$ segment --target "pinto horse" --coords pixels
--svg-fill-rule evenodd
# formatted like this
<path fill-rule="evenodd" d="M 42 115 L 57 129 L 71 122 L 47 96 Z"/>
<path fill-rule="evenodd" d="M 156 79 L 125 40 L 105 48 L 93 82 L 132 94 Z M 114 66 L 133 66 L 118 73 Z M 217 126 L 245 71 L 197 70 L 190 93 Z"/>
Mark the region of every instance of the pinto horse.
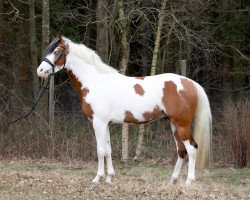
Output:
<path fill-rule="evenodd" d="M 64 68 L 66 69 L 72 83 L 82 101 L 82 110 L 88 119 L 92 121 L 97 143 L 98 165 L 98 170 L 93 182 L 99 182 L 100 178 L 105 176 L 104 165 L 104 158 L 106 158 L 107 168 L 107 173 L 106 182 L 110 183 L 115 174 L 112 162 L 109 126 L 109 122 L 120 123 L 130 123 L 139 124 L 149 122 L 166 116 L 170 121 L 172 130 L 176 144 L 178 156 L 176 164 L 170 182 L 175 181 L 177 179 L 183 164 L 184 157 L 188 154 L 189 161 L 188 168 L 188 173 L 186 183 L 188 185 L 195 180 L 195 166 L 204 167 L 208 166 L 210 158 L 212 130 L 211 125 L 212 117 L 209 102 L 206 94 L 201 86 L 194 81 L 185 77 L 179 75 L 168 73 L 154 76 L 140 77 L 128 77 L 119 73 L 113 68 L 103 63 L 99 56 L 92 50 L 81 44 L 77 44 L 64 37 L 60 37 L 53 40 L 47 48 L 44 59 L 37 70 L 38 76 L 45 78 L 54 73 Z M 192 134 L 192 126 L 194 129 L 194 137 Z M 191 124 L 194 119 L 194 125 Z"/>

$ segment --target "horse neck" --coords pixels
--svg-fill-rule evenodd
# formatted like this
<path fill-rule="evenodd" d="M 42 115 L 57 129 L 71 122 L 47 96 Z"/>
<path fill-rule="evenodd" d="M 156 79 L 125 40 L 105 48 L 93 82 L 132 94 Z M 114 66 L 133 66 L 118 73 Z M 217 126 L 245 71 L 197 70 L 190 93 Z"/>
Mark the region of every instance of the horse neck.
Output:
<path fill-rule="evenodd" d="M 79 81 L 84 82 L 88 82 L 92 80 L 93 80 L 101 75 L 95 68 L 93 65 L 84 62 L 84 61 L 73 54 L 69 54 L 69 58 L 68 71 L 69 69 Z"/>
<path fill-rule="evenodd" d="M 100 73 L 102 74 L 106 74 L 119 73 L 115 69 L 105 64 L 97 54 L 91 49 L 82 44 L 76 44 L 71 41 L 67 39 L 67 44 L 69 44 L 70 50 L 74 55 L 81 59 L 85 62 L 95 66 L 96 70 Z"/>

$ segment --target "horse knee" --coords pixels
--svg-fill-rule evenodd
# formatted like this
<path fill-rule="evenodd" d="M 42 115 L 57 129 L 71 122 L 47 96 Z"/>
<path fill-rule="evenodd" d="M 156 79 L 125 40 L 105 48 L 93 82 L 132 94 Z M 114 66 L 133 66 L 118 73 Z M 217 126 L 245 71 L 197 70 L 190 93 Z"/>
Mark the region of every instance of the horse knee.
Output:
<path fill-rule="evenodd" d="M 185 158 L 187 154 L 187 153 L 186 149 L 182 150 L 179 149 L 178 151 L 178 155 L 182 158 Z"/>
<path fill-rule="evenodd" d="M 111 151 L 110 150 L 106 150 L 105 155 L 106 158 L 110 158 L 111 156 Z"/>
<path fill-rule="evenodd" d="M 185 158 L 187 154 L 187 152 L 184 144 L 181 140 L 177 132 L 175 132 L 175 139 L 177 148 L 177 152 L 178 154 L 181 158 Z"/>
<path fill-rule="evenodd" d="M 198 149 L 198 145 L 194 139 L 193 138 L 190 142 L 190 144 L 196 148 L 197 149 Z"/>
<path fill-rule="evenodd" d="M 102 148 L 98 148 L 97 151 L 98 158 L 103 158 L 106 154 L 105 150 Z"/>

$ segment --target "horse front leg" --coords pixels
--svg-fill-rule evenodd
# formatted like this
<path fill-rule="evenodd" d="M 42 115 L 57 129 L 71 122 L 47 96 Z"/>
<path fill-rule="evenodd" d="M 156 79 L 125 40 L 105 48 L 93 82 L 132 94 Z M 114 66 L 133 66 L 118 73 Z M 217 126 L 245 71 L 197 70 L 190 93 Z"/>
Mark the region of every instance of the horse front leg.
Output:
<path fill-rule="evenodd" d="M 106 123 L 101 120 L 97 118 L 94 118 L 93 121 L 93 125 L 95 132 L 97 147 L 98 165 L 98 169 L 96 177 L 92 180 L 92 182 L 97 183 L 100 181 L 101 177 L 103 177 L 105 176 L 104 167 L 104 157 L 106 153 L 106 149 L 107 127 L 107 123 Z"/>
<path fill-rule="evenodd" d="M 113 175 L 114 177 L 115 173 L 112 162 L 112 158 L 111 154 L 112 150 L 111 147 L 110 136 L 109 127 L 107 127 L 107 133 L 106 148 L 106 152 L 105 154 L 107 166 L 107 176 L 106 181 L 107 183 L 111 183 L 112 177 Z"/>

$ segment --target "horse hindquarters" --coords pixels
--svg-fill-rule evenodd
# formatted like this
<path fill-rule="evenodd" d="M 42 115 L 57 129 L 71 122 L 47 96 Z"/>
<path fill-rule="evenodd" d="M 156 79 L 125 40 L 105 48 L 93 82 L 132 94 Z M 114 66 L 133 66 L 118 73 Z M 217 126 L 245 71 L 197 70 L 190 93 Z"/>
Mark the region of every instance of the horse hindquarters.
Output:
<path fill-rule="evenodd" d="M 170 81 L 166 82 L 163 90 L 164 94 L 163 99 L 163 104 L 164 104 L 167 116 L 169 117 L 173 127 L 175 128 L 175 138 L 177 146 L 178 153 L 178 157 L 176 165 L 175 170 L 172 176 L 172 179 L 176 179 L 180 171 L 183 161 L 183 159 L 187 153 L 189 157 L 189 165 L 187 181 L 186 183 L 188 184 L 195 179 L 194 173 L 195 171 L 195 157 L 197 145 L 192 135 L 191 131 L 191 127 L 192 121 L 195 115 L 198 98 L 194 84 L 189 80 L 181 77 L 181 82 L 183 89 L 177 91 L 177 86 L 174 82 Z"/>

